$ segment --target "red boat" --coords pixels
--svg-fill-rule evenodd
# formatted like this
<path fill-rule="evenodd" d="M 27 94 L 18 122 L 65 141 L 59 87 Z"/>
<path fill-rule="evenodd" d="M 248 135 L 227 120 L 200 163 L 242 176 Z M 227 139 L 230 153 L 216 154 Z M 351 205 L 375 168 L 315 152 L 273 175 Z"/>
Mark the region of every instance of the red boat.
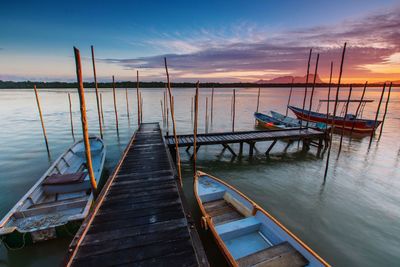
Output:
<path fill-rule="evenodd" d="M 334 117 L 331 115 L 328 116 L 325 114 L 312 111 L 310 112 L 307 110 L 292 106 L 288 106 L 289 109 L 294 112 L 298 119 L 314 122 L 321 122 L 326 123 L 330 125 L 334 122 L 336 130 L 341 130 L 343 126 L 345 131 L 349 132 L 353 129 L 353 133 L 364 134 L 369 134 L 377 129 L 381 122 L 382 121 L 377 121 L 364 119 L 357 119 L 355 115 L 349 114 L 345 117 L 336 116 Z"/>

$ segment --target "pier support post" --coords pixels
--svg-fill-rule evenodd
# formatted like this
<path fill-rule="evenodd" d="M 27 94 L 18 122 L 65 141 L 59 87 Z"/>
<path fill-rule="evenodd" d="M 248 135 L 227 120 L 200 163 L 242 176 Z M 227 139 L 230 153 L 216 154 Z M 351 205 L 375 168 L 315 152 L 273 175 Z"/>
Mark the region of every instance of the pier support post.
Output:
<path fill-rule="evenodd" d="M 266 157 L 267 155 L 268 157 L 270 152 L 277 142 L 277 140 L 274 140 L 265 153 Z"/>
<path fill-rule="evenodd" d="M 243 153 L 243 142 L 240 143 L 239 151 L 239 155 L 242 155 Z"/>
<path fill-rule="evenodd" d="M 223 149 L 228 149 L 232 154 L 235 158 L 237 155 L 233 150 L 228 144 L 223 144 L 221 145 L 225 148 Z"/>
<path fill-rule="evenodd" d="M 249 156 L 252 157 L 253 156 L 255 143 L 253 142 L 249 142 Z"/>

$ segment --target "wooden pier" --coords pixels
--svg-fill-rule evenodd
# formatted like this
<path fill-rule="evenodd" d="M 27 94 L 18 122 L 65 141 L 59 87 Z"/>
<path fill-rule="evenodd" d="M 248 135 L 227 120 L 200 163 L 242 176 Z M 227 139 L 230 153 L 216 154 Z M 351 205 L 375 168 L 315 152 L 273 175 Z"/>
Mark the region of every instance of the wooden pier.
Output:
<path fill-rule="evenodd" d="M 295 141 L 303 141 L 303 149 L 308 150 L 310 145 L 316 146 L 319 154 L 324 145 L 324 141 L 326 141 L 326 133 L 324 132 L 308 128 L 292 128 L 294 129 L 272 130 L 251 131 L 229 132 L 215 133 L 197 134 L 197 150 L 200 146 L 209 145 L 222 145 L 226 149 L 227 149 L 235 156 L 237 155 L 229 145 L 230 144 L 239 143 L 240 147 L 239 154 L 242 154 L 243 150 L 243 144 L 246 143 L 249 145 L 249 155 L 252 156 L 256 142 L 272 141 L 266 152 L 267 156 L 271 150 L 278 141 L 287 141 L 287 147 Z M 187 150 L 193 146 L 193 135 L 189 134 L 190 135 L 178 135 L 178 143 L 180 147 L 187 147 Z M 175 141 L 173 136 L 165 136 L 165 140 L 170 149 L 171 153 L 175 154 Z"/>
<path fill-rule="evenodd" d="M 65 262 L 65 266 L 95 266 L 128 265 L 149 266 L 147 265 L 208 266 L 205 254 L 191 217 L 187 209 L 183 193 L 177 182 L 175 169 L 172 160 L 165 143 L 158 123 L 142 123 L 127 146 L 120 161 L 98 197 L 93 210 L 84 222 L 70 245 Z"/>

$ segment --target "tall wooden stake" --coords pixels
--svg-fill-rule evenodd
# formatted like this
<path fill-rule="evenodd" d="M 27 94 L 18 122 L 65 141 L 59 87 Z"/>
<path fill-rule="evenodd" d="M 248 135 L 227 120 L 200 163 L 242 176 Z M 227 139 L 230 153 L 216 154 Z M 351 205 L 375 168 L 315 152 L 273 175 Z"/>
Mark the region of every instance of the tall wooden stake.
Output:
<path fill-rule="evenodd" d="M 196 91 L 194 101 L 195 101 L 194 104 L 195 108 L 194 109 L 194 133 L 193 152 L 193 166 L 194 176 L 196 175 L 197 167 L 197 128 L 198 122 L 197 124 L 198 118 L 198 107 L 199 89 L 199 81 L 197 81 L 196 86 Z"/>
<path fill-rule="evenodd" d="M 383 128 L 385 120 L 387 114 L 388 106 L 390 98 L 391 91 L 392 87 L 392 82 L 391 82 L 389 87 L 388 94 L 386 102 L 385 109 L 383 117 L 381 124 L 379 139 L 381 137 L 383 130 Z"/>
<path fill-rule="evenodd" d="M 127 114 L 128 122 L 130 121 L 129 106 L 128 94 L 128 90 L 129 89 L 125 88 L 126 104 Z"/>
<path fill-rule="evenodd" d="M 191 100 L 191 120 L 193 123 L 193 115 L 194 101 L 194 97 L 192 97 Z"/>
<path fill-rule="evenodd" d="M 50 153 L 48 143 L 47 136 L 44 123 L 41 109 L 40 102 L 38 94 L 36 87 L 36 85 L 34 85 L 34 89 L 37 105 L 40 118 L 42 127 L 43 134 L 45 142 L 46 148 L 49 155 Z"/>
<path fill-rule="evenodd" d="M 141 122 L 140 119 L 141 118 L 140 111 L 140 105 L 139 88 L 139 71 L 137 71 L 137 89 L 136 87 L 137 91 L 137 115 L 138 127 L 139 127 Z"/>
<path fill-rule="evenodd" d="M 114 109 L 115 113 L 116 125 L 117 132 L 119 132 L 118 114 L 117 109 L 116 96 L 116 92 L 114 75 L 112 77 L 113 91 L 113 95 Z"/>
<path fill-rule="evenodd" d="M 345 114 L 343 123 L 341 131 L 341 135 L 339 147 L 338 154 L 338 158 L 341 152 L 343 137 L 345 129 L 346 119 L 347 121 L 348 108 L 350 101 L 352 90 L 352 85 L 350 85 L 348 97 L 346 104 L 345 110 Z"/>
<path fill-rule="evenodd" d="M 362 102 L 364 98 L 368 82 L 369 81 L 366 81 L 364 86 L 360 101 L 357 107 L 355 114 L 356 117 L 355 118 L 353 121 L 352 127 L 350 133 L 350 137 L 351 139 L 354 129 L 356 120 L 355 119 L 357 118 Z"/>
<path fill-rule="evenodd" d="M 102 95 L 100 92 L 100 102 L 101 112 L 102 122 L 104 126 L 104 117 L 103 104 Z"/>
<path fill-rule="evenodd" d="M 314 76 L 312 89 L 310 98 L 309 107 L 308 116 L 306 124 L 306 128 L 308 128 L 309 123 L 310 119 L 310 116 L 312 108 L 313 99 L 315 88 L 316 78 L 318 74 L 317 75 L 318 70 L 319 54 L 317 54 L 316 64 Z"/>
<path fill-rule="evenodd" d="M 259 106 L 260 94 L 260 87 L 258 90 L 257 103 L 256 112 L 260 111 L 259 110 Z"/>
<path fill-rule="evenodd" d="M 175 120 L 174 107 L 172 104 L 173 100 L 172 99 L 172 94 L 170 82 L 170 78 L 169 76 L 167 62 L 166 58 L 164 58 L 165 67 L 166 71 L 167 79 L 167 86 L 169 95 L 171 111 L 171 116 L 173 124 L 173 132 L 175 141 L 176 159 L 178 170 L 178 177 L 180 181 L 181 187 L 183 184 L 181 173 L 181 168 L 180 157 L 178 140 L 176 130 L 176 124 Z"/>
<path fill-rule="evenodd" d="M 235 104 L 236 98 L 236 91 L 237 90 L 233 89 L 233 112 L 232 127 L 232 132 L 236 131 L 235 130 L 235 116 L 236 102 Z"/>
<path fill-rule="evenodd" d="M 78 86 L 78 90 L 80 102 L 81 119 L 82 123 L 82 129 L 85 148 L 86 160 L 86 164 L 88 172 L 90 179 L 93 194 L 97 194 L 97 183 L 94 174 L 92 163 L 91 155 L 91 151 L 89 139 L 87 119 L 86 115 L 86 111 L 84 91 L 82 76 L 80 53 L 78 49 L 74 47 L 75 60 L 76 64 L 76 70 Z"/>
<path fill-rule="evenodd" d="M 164 121 L 164 113 L 163 102 L 164 101 L 160 100 L 161 112 L 163 123 Z"/>
<path fill-rule="evenodd" d="M 214 99 L 214 88 L 212 88 L 211 101 L 211 125 L 213 122 L 213 113 Z"/>
<path fill-rule="evenodd" d="M 74 132 L 73 122 L 72 111 L 72 106 L 70 94 L 69 92 L 68 94 L 69 105 L 70 117 L 71 133 L 74 141 L 75 141 Z"/>
<path fill-rule="evenodd" d="M 328 95 L 327 107 L 326 118 L 327 118 L 326 125 L 326 132 L 328 131 L 329 119 L 330 102 L 331 89 L 332 81 L 333 65 L 333 61 L 331 61 L 330 70 L 330 76 L 329 80 Z"/>
<path fill-rule="evenodd" d="M 98 116 L 100 135 L 102 139 L 103 137 L 103 133 L 101 117 L 100 109 L 99 96 L 98 91 L 98 87 L 96 71 L 95 63 L 94 48 L 92 44 L 91 49 L 92 61 L 94 77 L 94 81 L 96 97 L 97 107 Z"/>
<path fill-rule="evenodd" d="M 380 100 L 378 104 L 377 110 L 374 122 L 373 130 L 371 132 L 369 146 L 371 146 L 372 141 L 375 131 L 377 127 L 376 126 L 379 115 L 379 113 L 380 109 L 384 94 L 386 85 L 386 83 L 384 83 L 382 91 L 380 98 Z"/>
<path fill-rule="evenodd" d="M 208 97 L 206 97 L 206 105 L 205 120 L 205 133 L 208 133 L 208 120 L 207 122 L 208 114 Z"/>
<path fill-rule="evenodd" d="M 330 136 L 329 147 L 326 162 L 325 170 L 324 175 L 324 184 L 326 181 L 327 173 L 329 165 L 330 154 L 332 145 L 332 139 L 335 126 L 335 119 L 337 110 L 337 106 L 340 88 L 342 74 L 343 70 L 344 58 L 347 44 L 345 42 L 342 53 L 340 69 L 339 74 L 338 82 L 337 87 L 335 100 L 334 111 L 332 119 L 332 125 L 330 133 Z"/>
<path fill-rule="evenodd" d="M 142 124 L 143 121 L 143 98 L 141 92 L 139 93 L 140 97 L 140 120 Z"/>
<path fill-rule="evenodd" d="M 308 61 L 306 78 L 305 89 L 304 94 L 303 105 L 302 107 L 304 113 L 304 111 L 306 102 L 308 86 L 309 72 L 310 68 L 310 64 L 312 52 L 312 49 L 310 49 Z M 302 120 L 300 117 L 300 130 L 302 127 Z"/>
<path fill-rule="evenodd" d="M 286 113 L 285 115 L 287 118 L 288 114 L 288 109 L 290 108 L 288 108 L 290 104 L 291 97 L 293 88 L 294 78 L 292 78 L 291 86 L 289 96 L 287 105 L 286 109 Z"/>

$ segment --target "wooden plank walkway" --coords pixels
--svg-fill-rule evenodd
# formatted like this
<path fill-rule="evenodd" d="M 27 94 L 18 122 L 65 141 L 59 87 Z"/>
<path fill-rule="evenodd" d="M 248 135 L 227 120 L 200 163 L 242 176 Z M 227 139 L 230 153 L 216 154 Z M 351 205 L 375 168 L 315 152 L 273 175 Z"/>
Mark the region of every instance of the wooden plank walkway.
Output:
<path fill-rule="evenodd" d="M 309 140 L 322 139 L 325 137 L 325 133 L 321 131 L 314 130 L 309 128 L 305 128 L 301 129 L 297 127 L 296 129 L 274 130 L 251 131 L 229 132 L 216 133 L 198 134 L 197 137 L 197 144 L 200 145 L 226 144 L 230 143 L 257 142 L 264 141 L 287 140 Z M 193 146 L 193 134 L 187 135 L 178 135 L 178 143 L 180 147 L 189 146 Z M 173 136 L 166 136 L 165 138 L 166 142 L 169 147 L 175 147 L 175 141 Z"/>
<path fill-rule="evenodd" d="M 93 210 L 81 227 L 71 244 L 64 263 L 68 266 L 98 266 L 131 265 L 138 266 L 159 265 L 168 266 L 172 265 L 181 266 L 209 266 L 199 238 L 190 215 L 188 214 L 183 193 L 176 179 L 175 170 L 169 153 L 162 137 L 161 131 L 158 123 L 143 123 L 130 141 L 120 161 L 104 187 L 96 202 Z"/>

